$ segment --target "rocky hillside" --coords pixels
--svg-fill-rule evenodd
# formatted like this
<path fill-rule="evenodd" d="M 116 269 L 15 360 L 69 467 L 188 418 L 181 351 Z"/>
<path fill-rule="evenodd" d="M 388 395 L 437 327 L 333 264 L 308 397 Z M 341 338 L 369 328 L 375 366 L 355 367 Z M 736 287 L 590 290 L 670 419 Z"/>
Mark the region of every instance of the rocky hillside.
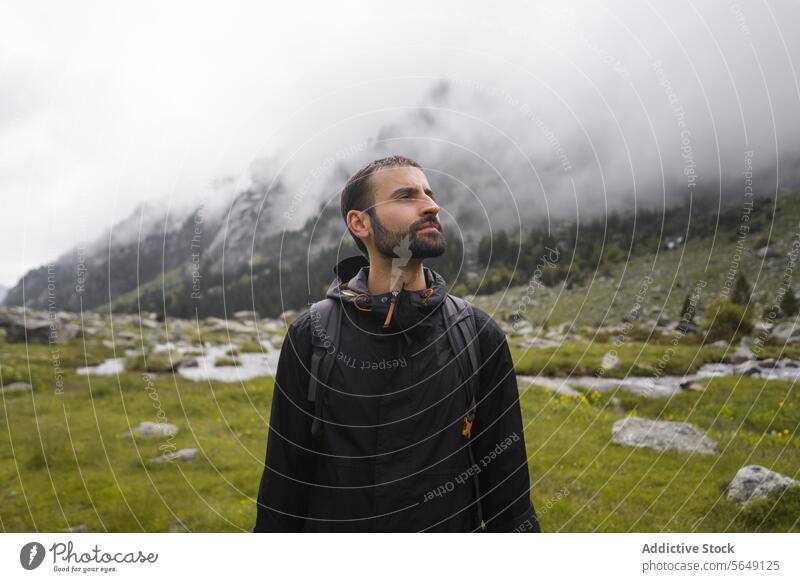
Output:
<path fill-rule="evenodd" d="M 490 236 L 474 230 L 447 228 L 448 253 L 426 263 L 442 273 L 458 295 L 475 296 L 479 305 L 506 318 L 525 305 L 524 317 L 532 324 L 544 326 L 573 321 L 581 327 L 616 325 L 632 318 L 641 323 L 662 324 L 677 321 L 688 297 L 699 284 L 697 317 L 714 297 L 731 295 L 734 278 L 746 278 L 754 306 L 764 310 L 787 270 L 787 261 L 800 221 L 800 194 L 781 194 L 778 198 L 758 197 L 752 205 L 730 203 L 721 209 L 714 198 L 701 198 L 666 209 L 639 209 L 636 214 L 614 213 L 579 223 L 571 221 L 532 222 L 521 234 L 496 228 Z M 333 275 L 331 269 L 338 259 L 357 253 L 349 235 L 342 239 L 342 224 L 337 205 L 324 205 L 298 229 L 286 229 L 281 218 L 287 193 L 282 183 L 256 184 L 213 212 L 200 207 L 187 215 L 171 218 L 161 207 L 144 205 L 88 248 L 75 248 L 51 264 L 32 270 L 9 292 L 4 305 L 69 311 L 92 310 L 123 312 L 147 311 L 182 318 L 221 316 L 243 310 L 253 310 L 263 317 L 274 317 L 288 309 L 299 309 L 322 296 Z M 459 208 L 450 200 L 447 208 Z"/>
<path fill-rule="evenodd" d="M 163 313 L 174 317 L 221 316 L 242 310 L 253 310 L 264 316 L 275 316 L 288 309 L 296 309 L 321 296 L 333 277 L 332 267 L 338 259 L 358 253 L 349 235 L 342 241 L 342 220 L 337 206 L 324 205 L 298 229 L 285 229 L 283 223 L 285 188 L 279 181 L 273 184 L 258 184 L 236 195 L 230 203 L 215 211 L 199 207 L 185 215 L 170 216 L 166 208 L 155 204 L 145 204 L 90 245 L 72 249 L 51 263 L 29 271 L 8 293 L 4 305 L 43 310 L 51 309 L 76 312 L 82 310 L 147 311 Z M 462 260 L 461 246 L 455 232 L 448 232 L 449 254 L 431 263 L 444 273 L 455 275 Z"/>

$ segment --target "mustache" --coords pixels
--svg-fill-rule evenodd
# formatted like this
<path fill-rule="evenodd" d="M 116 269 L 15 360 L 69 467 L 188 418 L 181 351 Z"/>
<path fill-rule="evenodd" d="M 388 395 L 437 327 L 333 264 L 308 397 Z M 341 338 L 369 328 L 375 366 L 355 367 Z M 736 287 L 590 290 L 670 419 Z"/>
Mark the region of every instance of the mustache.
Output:
<path fill-rule="evenodd" d="M 437 219 L 430 219 L 421 223 L 413 229 L 417 231 L 427 227 L 432 226 L 436 228 L 441 232 L 442 228 Z"/>

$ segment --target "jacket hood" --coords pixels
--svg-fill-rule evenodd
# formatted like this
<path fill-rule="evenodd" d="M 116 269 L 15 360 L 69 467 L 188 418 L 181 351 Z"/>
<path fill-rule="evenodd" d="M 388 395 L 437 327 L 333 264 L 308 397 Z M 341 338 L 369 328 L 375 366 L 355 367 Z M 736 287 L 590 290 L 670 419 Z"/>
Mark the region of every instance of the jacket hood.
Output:
<path fill-rule="evenodd" d="M 374 318 L 378 328 L 387 331 L 406 331 L 420 324 L 442 305 L 448 293 L 445 280 L 440 274 L 426 266 L 422 266 L 427 288 L 420 290 L 400 290 L 393 305 L 394 294 L 390 292 L 372 295 L 368 290 L 369 262 L 364 256 L 357 256 L 342 260 L 334 268 L 335 278 L 328 288 L 326 296 L 350 304 L 357 310 Z"/>

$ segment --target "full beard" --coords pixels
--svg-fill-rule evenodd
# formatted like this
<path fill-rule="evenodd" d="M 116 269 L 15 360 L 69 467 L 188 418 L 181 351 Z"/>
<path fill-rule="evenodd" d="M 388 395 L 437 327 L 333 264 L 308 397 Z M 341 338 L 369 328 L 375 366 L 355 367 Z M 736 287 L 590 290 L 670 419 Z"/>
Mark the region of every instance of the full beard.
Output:
<path fill-rule="evenodd" d="M 446 250 L 446 240 L 443 232 L 436 230 L 428 231 L 421 233 L 416 230 L 395 231 L 387 228 L 379 221 L 376 215 L 372 212 L 371 217 L 373 227 L 375 248 L 388 258 L 431 258 L 441 256 Z"/>

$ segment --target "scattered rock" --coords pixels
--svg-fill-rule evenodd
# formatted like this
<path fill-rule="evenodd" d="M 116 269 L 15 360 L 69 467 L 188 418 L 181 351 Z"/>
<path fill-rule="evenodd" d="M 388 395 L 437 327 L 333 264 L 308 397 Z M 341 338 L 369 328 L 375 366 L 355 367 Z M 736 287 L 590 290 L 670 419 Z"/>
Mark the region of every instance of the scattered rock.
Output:
<path fill-rule="evenodd" d="M 157 321 L 153 319 L 146 318 L 142 318 L 137 321 L 138 327 L 145 327 L 149 329 L 158 329 L 164 326 L 164 324 Z"/>
<path fill-rule="evenodd" d="M 266 319 L 261 321 L 261 326 L 263 329 L 263 331 L 270 332 L 278 332 L 280 329 L 280 325 L 275 321 Z"/>
<path fill-rule="evenodd" d="M 178 345 L 172 342 L 166 342 L 164 343 L 159 343 L 154 346 L 152 350 L 152 354 L 172 353 L 178 351 Z"/>
<path fill-rule="evenodd" d="M 173 436 L 178 433 L 178 429 L 175 425 L 167 423 L 155 423 L 146 421 L 142 421 L 137 427 L 131 429 L 131 434 L 142 437 L 147 438 L 166 437 Z"/>
<path fill-rule="evenodd" d="M 765 246 L 756 250 L 756 255 L 760 258 L 764 258 L 777 257 L 778 255 L 771 247 Z"/>
<path fill-rule="evenodd" d="M 772 328 L 771 334 L 773 337 L 786 342 L 800 341 L 800 327 L 790 322 L 783 322 L 776 325 Z"/>
<path fill-rule="evenodd" d="M 684 390 L 699 392 L 705 391 L 705 387 L 702 383 L 694 381 L 689 381 L 681 383 L 680 387 Z"/>
<path fill-rule="evenodd" d="M 169 330 L 178 334 L 182 332 L 187 331 L 191 332 L 195 330 L 195 323 L 190 320 L 186 320 L 175 318 L 169 318 Z"/>
<path fill-rule="evenodd" d="M 618 397 L 615 396 L 610 398 L 611 410 L 619 413 L 626 411 L 621 401 Z"/>
<path fill-rule="evenodd" d="M 615 422 L 612 428 L 612 441 L 617 444 L 642 448 L 649 448 L 661 451 L 674 450 L 704 454 L 715 454 L 716 443 L 705 435 L 690 423 L 667 421 L 661 421 L 635 417 L 628 417 Z"/>
<path fill-rule="evenodd" d="M 570 377 L 570 384 L 591 391 L 595 390 L 601 392 L 614 392 L 621 389 L 648 398 L 659 398 L 669 396 L 681 390 L 678 378 L 666 376 L 658 378 L 649 377 L 629 376 L 619 379 L 589 376 Z"/>
<path fill-rule="evenodd" d="M 517 375 L 518 385 L 518 389 L 521 390 L 532 387 L 543 388 L 561 395 L 577 398 L 581 396 L 581 393 L 570 386 L 564 379 L 558 378 L 552 378 L 540 376 L 531 376 Z"/>
<path fill-rule="evenodd" d="M 745 503 L 755 499 L 768 497 L 774 493 L 779 493 L 794 485 L 800 485 L 800 481 L 791 478 L 758 465 L 749 465 L 739 469 L 727 489 L 727 499 L 734 502 Z"/>
<path fill-rule="evenodd" d="M 637 362 L 636 367 L 637 375 L 648 376 L 656 376 L 659 372 L 656 367 L 649 363 L 645 362 Z"/>
<path fill-rule="evenodd" d="M 682 320 L 675 325 L 673 328 L 683 334 L 699 334 L 699 328 L 695 324 Z"/>
<path fill-rule="evenodd" d="M 536 330 L 528 321 L 520 320 L 511 326 L 511 335 L 519 337 L 520 336 L 526 336 L 534 334 Z"/>
<path fill-rule="evenodd" d="M 251 333 L 254 331 L 254 327 L 241 323 L 232 319 L 224 319 L 213 317 L 209 317 L 204 320 L 205 323 L 209 332 L 244 333 Z"/>
<path fill-rule="evenodd" d="M 259 317 L 258 313 L 254 311 L 248 311 L 242 310 L 244 311 L 238 311 L 233 314 L 233 318 L 238 320 L 249 321 L 256 321 Z"/>
<path fill-rule="evenodd" d="M 617 372 L 622 369 L 621 362 L 619 357 L 609 352 L 604 355 L 602 359 L 601 364 L 602 368 L 608 371 L 613 372 Z"/>
<path fill-rule="evenodd" d="M 754 376 L 760 374 L 761 370 L 758 363 L 754 361 L 747 361 L 734 366 L 733 371 L 734 375 L 745 376 Z"/>
<path fill-rule="evenodd" d="M 199 449 L 195 448 L 185 448 L 171 453 L 167 453 L 155 458 L 151 458 L 150 461 L 156 463 L 162 463 L 175 461 L 190 462 L 196 459 Z"/>
<path fill-rule="evenodd" d="M 1 391 L 5 393 L 22 392 L 28 392 L 32 391 L 32 385 L 28 383 L 24 382 L 14 382 L 4 386 Z"/>
<path fill-rule="evenodd" d="M 755 356 L 747 345 L 741 344 L 734 351 L 729 358 L 729 362 L 733 364 L 741 364 L 750 361 L 755 360 Z"/>
<path fill-rule="evenodd" d="M 10 343 L 37 343 L 41 344 L 58 343 L 63 343 L 73 339 L 80 333 L 81 328 L 77 325 L 65 322 L 56 318 L 45 318 L 38 313 L 34 315 L 6 310 L 0 314 L 0 326 L 6 329 L 6 341 Z"/>
<path fill-rule="evenodd" d="M 294 317 L 297 315 L 297 311 L 295 310 L 290 309 L 283 312 L 278 316 L 278 320 L 283 321 L 285 321 Z"/>
<path fill-rule="evenodd" d="M 174 365 L 172 369 L 176 371 L 181 368 L 185 368 L 198 367 L 199 363 L 196 357 L 188 355 L 183 355 Z"/>
<path fill-rule="evenodd" d="M 538 337 L 526 339 L 519 343 L 519 349 L 539 349 L 556 348 L 562 344 L 557 341 Z"/>

